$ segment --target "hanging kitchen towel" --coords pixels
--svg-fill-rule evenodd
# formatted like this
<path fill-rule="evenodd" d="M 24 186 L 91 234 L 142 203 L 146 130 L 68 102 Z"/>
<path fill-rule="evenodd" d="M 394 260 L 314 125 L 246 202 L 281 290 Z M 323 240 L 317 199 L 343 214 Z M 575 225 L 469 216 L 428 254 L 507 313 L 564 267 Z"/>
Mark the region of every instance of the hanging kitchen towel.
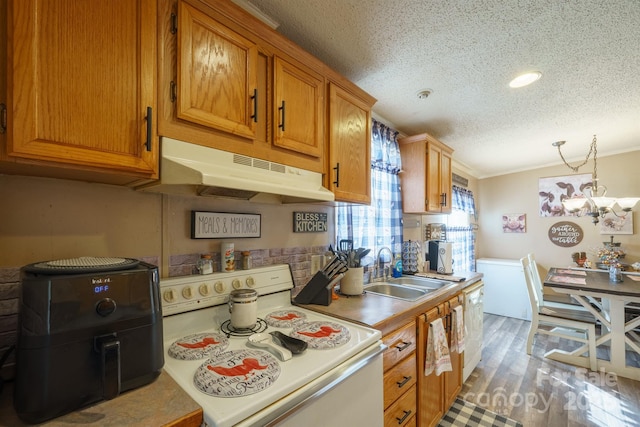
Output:
<path fill-rule="evenodd" d="M 465 329 L 463 317 L 463 306 L 458 306 L 454 308 L 452 315 L 452 329 L 451 346 L 450 351 L 457 351 L 458 353 L 462 353 L 465 347 L 464 342 L 465 333 Z"/>
<path fill-rule="evenodd" d="M 452 367 L 449 352 L 446 335 L 441 317 L 430 323 L 427 341 L 425 364 L 425 371 L 424 375 L 427 376 L 434 372 L 439 376 L 443 372 L 448 371 L 452 371 Z"/>

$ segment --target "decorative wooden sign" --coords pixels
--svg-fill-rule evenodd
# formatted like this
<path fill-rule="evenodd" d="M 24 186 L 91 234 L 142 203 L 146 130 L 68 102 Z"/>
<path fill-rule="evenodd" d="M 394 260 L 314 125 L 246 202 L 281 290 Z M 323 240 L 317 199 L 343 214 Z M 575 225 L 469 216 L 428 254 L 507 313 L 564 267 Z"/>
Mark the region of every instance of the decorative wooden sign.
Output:
<path fill-rule="evenodd" d="M 255 238 L 261 236 L 261 214 L 228 213 L 209 212 L 191 211 L 191 239 L 242 238 Z"/>
<path fill-rule="evenodd" d="M 302 232 L 327 232 L 327 213 L 317 212 L 293 212 L 293 232 L 297 233 Z"/>
<path fill-rule="evenodd" d="M 580 226 L 572 222 L 562 221 L 552 225 L 549 229 L 548 236 L 551 242 L 558 246 L 565 247 L 570 247 L 578 245 L 583 240 L 584 234 Z"/>

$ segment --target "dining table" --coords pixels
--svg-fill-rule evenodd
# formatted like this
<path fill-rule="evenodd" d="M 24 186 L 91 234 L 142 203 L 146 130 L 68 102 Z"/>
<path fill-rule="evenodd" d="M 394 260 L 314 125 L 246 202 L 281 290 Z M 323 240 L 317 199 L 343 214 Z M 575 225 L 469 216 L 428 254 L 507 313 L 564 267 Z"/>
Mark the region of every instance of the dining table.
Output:
<path fill-rule="evenodd" d="M 634 330 L 640 327 L 640 316 L 631 314 L 638 311 L 630 309 L 630 304 L 640 304 L 640 273 L 622 273 L 622 282 L 611 282 L 608 270 L 577 268 L 566 268 L 554 267 L 549 269 L 548 273 L 543 283 L 544 288 L 548 288 L 558 293 L 570 295 L 588 311 L 592 314 L 600 325 L 600 334 L 596 340 L 596 346 L 608 347 L 609 351 L 600 351 L 597 360 L 598 369 L 623 377 L 640 380 L 640 363 L 628 363 L 633 357 L 627 358 L 628 352 L 636 353 L 635 360 L 640 360 L 640 335 Z M 563 353 L 563 360 L 571 363 L 570 357 Z M 576 359 L 574 364 L 581 365 L 580 361 Z M 554 350 L 548 356 L 553 359 Z"/>

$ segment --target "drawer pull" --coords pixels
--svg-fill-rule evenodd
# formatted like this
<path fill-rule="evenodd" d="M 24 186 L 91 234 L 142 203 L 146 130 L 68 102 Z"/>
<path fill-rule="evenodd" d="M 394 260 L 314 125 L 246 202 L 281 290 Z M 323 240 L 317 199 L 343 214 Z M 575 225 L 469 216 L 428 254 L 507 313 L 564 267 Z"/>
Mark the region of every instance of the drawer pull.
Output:
<path fill-rule="evenodd" d="M 403 417 L 401 418 L 396 417 L 397 420 L 399 425 L 403 423 L 412 412 L 411 410 L 407 411 L 405 409 Z"/>
<path fill-rule="evenodd" d="M 398 351 L 402 351 L 410 346 L 411 346 L 412 343 L 410 342 L 402 342 L 402 344 L 401 345 L 397 345 L 396 347 Z"/>
<path fill-rule="evenodd" d="M 402 381 L 397 382 L 398 388 L 402 388 L 406 383 L 412 379 L 412 377 L 410 376 L 404 376 Z"/>

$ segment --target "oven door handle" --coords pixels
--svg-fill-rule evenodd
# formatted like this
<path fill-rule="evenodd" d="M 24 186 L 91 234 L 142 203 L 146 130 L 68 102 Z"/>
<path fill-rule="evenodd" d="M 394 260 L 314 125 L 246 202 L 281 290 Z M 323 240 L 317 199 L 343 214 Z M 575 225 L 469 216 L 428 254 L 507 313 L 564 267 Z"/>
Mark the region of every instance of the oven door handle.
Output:
<path fill-rule="evenodd" d="M 326 380 L 321 383 L 315 385 L 310 394 L 300 400 L 295 400 L 286 404 L 284 408 L 284 412 L 275 413 L 273 418 L 266 419 L 263 417 L 255 420 L 255 423 L 242 424 L 249 426 L 257 426 L 272 427 L 277 425 L 288 417 L 312 404 L 323 395 L 353 375 L 361 369 L 371 363 L 384 352 L 388 348 L 380 340 L 376 344 L 371 346 L 358 355 L 355 360 L 352 360 L 333 372 Z"/>

